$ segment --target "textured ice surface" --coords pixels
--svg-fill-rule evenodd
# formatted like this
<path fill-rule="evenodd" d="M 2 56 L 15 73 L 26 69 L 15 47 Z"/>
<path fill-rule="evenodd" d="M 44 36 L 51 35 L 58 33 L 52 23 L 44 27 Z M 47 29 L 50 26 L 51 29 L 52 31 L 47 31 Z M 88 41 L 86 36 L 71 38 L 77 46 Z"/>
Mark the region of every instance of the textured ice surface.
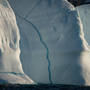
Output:
<path fill-rule="evenodd" d="M 85 35 L 85 37 L 89 45 L 90 45 L 90 5 L 89 4 L 87 5 L 83 5 L 76 8 L 78 9 L 80 16 L 81 20 L 83 24 L 83 28 Z"/>
<path fill-rule="evenodd" d="M 9 0 L 10 3 L 15 13 L 17 18 L 17 22 L 20 30 L 20 35 L 21 39 L 20 43 L 21 55 L 21 59 L 25 73 L 29 75 L 33 80 L 39 83 L 50 83 L 69 84 L 79 84 L 86 85 L 84 84 L 90 85 L 90 77 L 89 79 L 90 73 L 90 55 L 89 51 L 88 44 L 84 38 L 83 27 L 79 16 L 75 8 L 69 3 L 65 0 Z"/>
<path fill-rule="evenodd" d="M 32 83 L 32 79 L 31 81 L 24 73 L 22 69 L 22 67 L 19 56 L 20 56 L 19 42 L 20 38 L 19 31 L 16 23 L 16 19 L 14 14 L 11 8 L 10 7 L 9 2 L 8 4 L 7 0 L 0 0 L 0 84 L 5 82 L 5 83 L 9 82 L 7 83 L 20 83 L 18 84 L 22 83 L 24 84 L 28 83 Z"/>

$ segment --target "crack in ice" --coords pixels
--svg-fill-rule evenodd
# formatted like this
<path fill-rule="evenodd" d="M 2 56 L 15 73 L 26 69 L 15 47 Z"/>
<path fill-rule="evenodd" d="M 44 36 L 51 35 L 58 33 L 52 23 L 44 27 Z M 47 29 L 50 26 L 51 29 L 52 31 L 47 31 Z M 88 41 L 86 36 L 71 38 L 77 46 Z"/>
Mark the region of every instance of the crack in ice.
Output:
<path fill-rule="evenodd" d="M 40 41 L 43 45 L 45 48 L 47 52 L 46 54 L 46 58 L 48 62 L 48 69 L 49 77 L 49 81 L 52 85 L 53 82 L 52 79 L 51 68 L 50 70 L 51 64 L 49 56 L 49 51 L 48 47 L 45 42 L 44 42 L 42 37 L 38 29 L 32 22 L 21 16 L 17 13 L 16 14 L 16 15 L 24 20 L 28 23 L 31 24 L 37 33 L 39 37 Z"/>

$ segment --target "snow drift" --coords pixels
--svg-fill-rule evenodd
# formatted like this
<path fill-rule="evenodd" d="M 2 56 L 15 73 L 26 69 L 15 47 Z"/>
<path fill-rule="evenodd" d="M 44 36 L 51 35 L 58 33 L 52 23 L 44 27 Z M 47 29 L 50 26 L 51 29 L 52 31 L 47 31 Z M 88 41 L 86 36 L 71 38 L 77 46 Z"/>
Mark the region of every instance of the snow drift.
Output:
<path fill-rule="evenodd" d="M 10 7 L 9 2 L 8 4 L 7 0 L 0 0 L 0 84 L 5 83 L 24 83 L 22 84 L 27 83 L 32 83 L 32 79 L 31 81 L 24 73 L 22 69 L 22 67 L 19 56 L 20 56 L 19 42 L 20 38 L 19 32 L 16 22 L 15 16 L 11 8 Z"/>
<path fill-rule="evenodd" d="M 76 9 L 66 0 L 9 0 L 10 3 L 15 13 L 17 18 L 17 22 L 20 30 L 20 35 L 21 39 L 20 43 L 21 55 L 21 60 L 25 73 L 29 76 L 35 81 L 39 83 L 48 83 L 69 84 L 86 85 L 90 85 L 90 58 L 89 60 L 90 56 L 88 45 L 84 37 L 83 28 L 80 18 Z"/>

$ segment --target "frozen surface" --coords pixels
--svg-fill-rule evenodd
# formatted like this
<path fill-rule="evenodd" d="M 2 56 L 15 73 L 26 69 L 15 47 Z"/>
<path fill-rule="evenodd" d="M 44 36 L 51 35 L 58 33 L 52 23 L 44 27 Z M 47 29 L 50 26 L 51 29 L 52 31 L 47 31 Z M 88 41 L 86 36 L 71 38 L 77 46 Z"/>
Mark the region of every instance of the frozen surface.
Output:
<path fill-rule="evenodd" d="M 33 81 L 28 78 L 24 73 L 22 69 L 22 67 L 19 56 L 20 56 L 19 42 L 20 38 L 19 31 L 16 23 L 16 19 L 14 14 L 11 8 L 10 7 L 9 2 L 8 4 L 7 0 L 0 0 L 0 84 L 5 83 L 17 83 L 22 84 L 20 83 L 24 84 L 29 83 L 29 84 L 33 82 Z"/>
<path fill-rule="evenodd" d="M 85 32 L 85 37 L 89 45 L 90 45 L 90 4 L 86 5 L 84 5 L 77 7 L 78 10 L 80 15 L 81 21 L 82 19 L 84 34 Z"/>
<path fill-rule="evenodd" d="M 21 40 L 20 42 L 21 56 L 21 60 L 25 73 L 29 76 L 35 81 L 39 83 L 50 83 L 69 84 L 89 85 L 90 85 L 90 55 L 88 43 L 86 41 L 84 37 L 83 28 L 80 18 L 75 8 L 69 3 L 65 0 L 9 0 L 10 3 L 15 13 L 17 18 L 17 22 L 19 27 Z"/>

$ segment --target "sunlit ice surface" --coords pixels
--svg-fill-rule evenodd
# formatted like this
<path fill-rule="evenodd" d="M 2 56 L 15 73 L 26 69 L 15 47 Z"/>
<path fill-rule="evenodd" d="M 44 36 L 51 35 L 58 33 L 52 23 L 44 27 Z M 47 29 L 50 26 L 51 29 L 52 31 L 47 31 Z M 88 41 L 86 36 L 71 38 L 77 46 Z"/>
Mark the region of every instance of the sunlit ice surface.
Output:
<path fill-rule="evenodd" d="M 32 84 L 33 82 L 23 71 L 22 66 L 20 60 L 20 56 L 19 58 L 20 54 L 19 42 L 20 38 L 19 31 L 16 23 L 16 19 L 14 13 L 9 4 L 7 0 L 0 0 L 0 84 L 4 84 L 8 83 L 13 84 Z"/>
<path fill-rule="evenodd" d="M 89 25 L 90 19 L 90 11 L 89 13 L 90 8 L 90 4 L 86 4 L 88 5 L 82 5 L 78 7 L 77 8 L 78 11 L 83 25 L 83 29 L 85 37 L 85 38 L 90 46 L 90 23 Z"/>

